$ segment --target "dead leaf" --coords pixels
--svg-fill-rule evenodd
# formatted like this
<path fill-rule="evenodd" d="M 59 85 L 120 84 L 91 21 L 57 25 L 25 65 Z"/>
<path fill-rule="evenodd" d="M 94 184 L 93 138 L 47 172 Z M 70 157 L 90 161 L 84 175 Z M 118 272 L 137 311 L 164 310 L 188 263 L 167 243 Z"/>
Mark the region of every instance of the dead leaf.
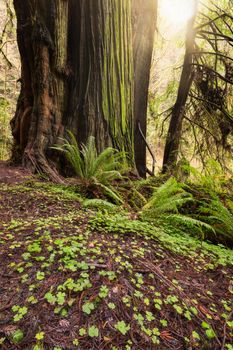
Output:
<path fill-rule="evenodd" d="M 59 321 L 59 325 L 63 328 L 69 328 L 70 324 L 71 323 L 67 320 L 64 319 Z"/>
<path fill-rule="evenodd" d="M 172 337 L 170 333 L 167 331 L 163 331 L 160 333 L 160 337 L 165 340 L 169 341 L 174 339 L 174 337 Z"/>

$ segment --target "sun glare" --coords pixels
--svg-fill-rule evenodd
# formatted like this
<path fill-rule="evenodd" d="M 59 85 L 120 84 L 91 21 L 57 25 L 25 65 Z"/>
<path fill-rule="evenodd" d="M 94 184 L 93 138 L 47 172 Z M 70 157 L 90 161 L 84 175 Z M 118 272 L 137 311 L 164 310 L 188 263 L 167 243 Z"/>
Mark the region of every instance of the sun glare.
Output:
<path fill-rule="evenodd" d="M 161 19 L 165 19 L 168 24 L 179 27 L 180 28 L 186 25 L 187 21 L 193 16 L 195 9 L 195 1 L 197 0 L 160 0 L 160 13 Z"/>

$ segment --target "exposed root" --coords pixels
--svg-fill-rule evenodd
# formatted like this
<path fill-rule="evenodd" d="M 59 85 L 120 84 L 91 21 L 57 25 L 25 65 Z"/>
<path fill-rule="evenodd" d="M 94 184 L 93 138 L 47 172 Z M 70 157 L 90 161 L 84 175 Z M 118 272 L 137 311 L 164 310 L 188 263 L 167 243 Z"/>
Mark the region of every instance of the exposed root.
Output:
<path fill-rule="evenodd" d="M 23 166 L 25 167 L 34 173 L 42 174 L 48 177 L 50 180 L 59 184 L 64 184 L 65 182 L 62 178 L 58 173 L 57 170 L 52 168 L 46 158 L 42 152 L 35 152 L 31 150 L 27 151 L 25 151 L 25 153 L 23 157 Z"/>

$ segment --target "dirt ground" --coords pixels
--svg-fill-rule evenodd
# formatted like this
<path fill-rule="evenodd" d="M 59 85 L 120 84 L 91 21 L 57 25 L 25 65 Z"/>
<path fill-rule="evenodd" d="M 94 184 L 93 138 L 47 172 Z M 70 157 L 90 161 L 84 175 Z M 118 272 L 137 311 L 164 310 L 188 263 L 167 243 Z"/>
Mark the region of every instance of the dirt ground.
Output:
<path fill-rule="evenodd" d="M 227 253 L 219 247 L 219 253 L 201 248 L 195 249 L 188 242 L 181 246 L 175 239 L 166 244 L 158 239 L 153 239 L 128 232 L 103 231 L 109 216 L 100 218 L 97 225 L 98 214 L 82 208 L 82 204 L 69 193 L 49 183 L 40 183 L 22 168 L 8 167 L 6 163 L 0 162 L 0 348 L 4 350 L 135 350 L 231 350 L 232 339 L 233 265 L 225 258 Z M 171 247 L 176 244 L 176 252 Z"/>

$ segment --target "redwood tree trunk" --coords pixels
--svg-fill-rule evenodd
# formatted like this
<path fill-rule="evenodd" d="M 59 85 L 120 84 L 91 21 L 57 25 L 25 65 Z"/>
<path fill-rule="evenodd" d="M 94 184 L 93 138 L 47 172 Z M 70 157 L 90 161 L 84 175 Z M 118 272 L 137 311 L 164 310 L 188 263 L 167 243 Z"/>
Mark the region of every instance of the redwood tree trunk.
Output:
<path fill-rule="evenodd" d="M 11 122 L 13 135 L 15 139 L 15 152 L 17 148 L 22 157 L 23 164 L 35 170 L 47 173 L 54 178 L 58 178 L 52 166 L 47 161 L 51 153 L 50 148 L 58 139 L 63 133 L 63 126 L 62 119 L 66 110 L 67 93 L 67 61 L 68 1 L 64 0 L 58 0 L 50 1 L 46 0 L 34 1 L 27 0 L 23 1 L 18 0 L 14 0 L 14 4 L 18 23 L 17 28 L 17 36 L 22 65 L 21 92 L 15 116 Z"/>
<path fill-rule="evenodd" d="M 79 37 L 73 35 L 70 44 L 71 48 L 78 45 L 75 60 L 71 59 L 72 65 L 71 69 L 74 73 L 71 84 L 70 106 L 69 115 L 69 129 L 75 130 L 79 141 L 85 143 L 89 135 L 95 135 L 97 150 L 100 151 L 110 145 L 127 152 L 131 159 L 132 164 L 134 159 L 133 144 L 133 67 L 132 48 L 131 19 L 131 2 L 123 0 L 81 0 L 79 5 L 77 1 L 74 1 L 73 8 L 74 13 L 80 12 L 80 21 L 78 30 L 70 29 L 75 33 L 79 32 Z M 75 18 L 72 21 L 72 27 L 77 26 Z"/>
<path fill-rule="evenodd" d="M 18 23 L 17 34 L 22 66 L 21 91 L 15 115 L 11 123 L 13 135 L 15 140 L 14 153 L 22 158 L 23 164 L 35 170 L 47 173 L 54 178 L 58 178 L 56 168 L 58 161 L 50 149 L 69 128 L 77 137 L 79 142 L 85 142 L 90 135 L 95 136 L 98 152 L 111 145 L 128 154 L 131 165 L 135 164 L 134 149 L 141 157 L 136 156 L 136 163 L 140 173 L 144 175 L 145 163 L 145 146 L 135 130 L 135 121 L 139 120 L 145 133 L 147 89 L 148 90 L 150 63 L 153 45 L 154 26 L 147 31 L 148 22 L 143 24 L 139 19 L 142 15 L 139 5 L 136 0 L 14 0 L 14 4 Z M 153 25 L 156 20 L 156 11 L 151 12 L 140 0 L 141 9 Z M 134 133 L 137 144 L 134 148 Z M 132 12 L 132 1 L 136 11 Z M 141 96 L 139 85 L 141 81 Z M 151 42 L 145 45 L 146 40 Z M 135 32 L 134 38 L 131 31 Z M 152 4 L 153 0 L 147 2 Z"/>
<path fill-rule="evenodd" d="M 148 91 L 150 75 L 151 61 L 152 57 L 157 16 L 157 0 L 133 0 L 133 38 L 134 60 L 134 76 L 135 80 L 134 89 L 134 103 L 135 141 L 134 145 L 135 155 L 135 162 L 140 176 L 145 177 L 147 172 L 146 163 L 146 145 L 140 132 L 140 127 L 145 137 L 147 132 L 147 115 Z"/>

